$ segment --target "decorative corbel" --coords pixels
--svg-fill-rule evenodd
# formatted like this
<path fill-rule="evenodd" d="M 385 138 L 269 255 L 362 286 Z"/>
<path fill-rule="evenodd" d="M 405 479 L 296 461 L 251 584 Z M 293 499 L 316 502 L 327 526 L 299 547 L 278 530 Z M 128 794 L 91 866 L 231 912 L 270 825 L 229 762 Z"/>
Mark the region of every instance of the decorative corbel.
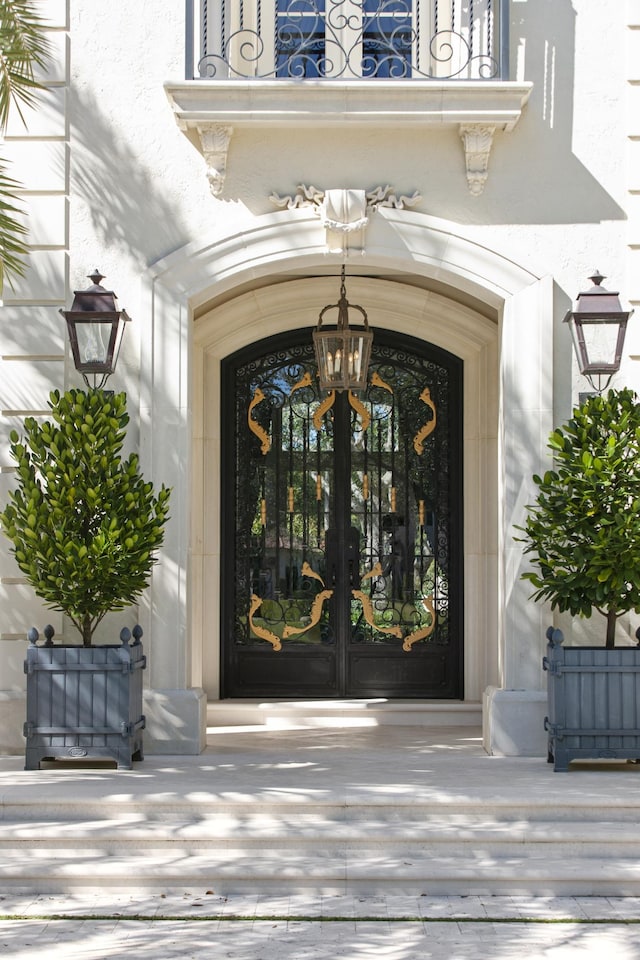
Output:
<path fill-rule="evenodd" d="M 226 173 L 227 158 L 230 140 L 233 133 L 233 127 L 219 124 L 203 124 L 198 126 L 197 130 L 201 145 L 201 151 L 207 165 L 207 176 L 212 194 L 216 197 L 220 196 L 223 190 Z"/>
<path fill-rule="evenodd" d="M 494 134 L 496 129 L 496 125 L 470 123 L 460 125 L 459 132 L 464 147 L 468 187 L 470 192 L 474 196 L 482 195 L 488 174 L 488 162 Z"/>

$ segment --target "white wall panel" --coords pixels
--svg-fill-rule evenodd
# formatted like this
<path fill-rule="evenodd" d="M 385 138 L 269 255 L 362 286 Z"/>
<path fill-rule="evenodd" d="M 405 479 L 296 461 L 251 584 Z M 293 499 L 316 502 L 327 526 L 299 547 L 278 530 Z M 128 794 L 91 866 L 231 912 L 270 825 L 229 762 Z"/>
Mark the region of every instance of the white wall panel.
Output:
<path fill-rule="evenodd" d="M 23 216 L 19 217 L 28 231 L 28 241 L 31 246 L 54 246 L 65 247 L 67 238 L 66 219 L 66 211 L 67 201 L 63 195 L 37 195 L 22 197 L 25 211 Z"/>
<path fill-rule="evenodd" d="M 66 133 L 66 119 L 65 115 L 66 97 L 66 91 L 64 87 L 53 87 L 39 92 L 37 100 L 32 107 L 28 106 L 21 106 L 22 118 L 16 109 L 11 111 L 6 132 L 7 138 L 16 137 L 54 137 L 63 138 Z"/>
<path fill-rule="evenodd" d="M 64 319 L 58 313 L 58 306 L 16 305 L 5 304 L 1 311 L 0 334 L 0 356 L 29 355 L 62 355 L 65 349 L 66 327 Z M 9 291 L 5 291 L 5 297 Z"/>
<path fill-rule="evenodd" d="M 67 26 L 67 7 L 69 0 L 34 0 L 34 6 L 44 21 L 46 27 L 62 28 Z"/>
<path fill-rule="evenodd" d="M 14 290 L 9 289 L 5 286 L 4 296 L 5 302 L 14 303 L 18 301 L 45 301 L 63 303 L 66 298 L 66 252 L 57 250 L 35 250 L 29 256 L 27 262 L 24 276 L 14 280 Z"/>
<path fill-rule="evenodd" d="M 44 628 L 50 622 L 58 633 L 61 628 L 61 615 L 47 608 L 45 604 L 36 596 L 32 588 L 27 584 L 6 583 L 0 581 L 0 639 L 8 639 L 16 635 L 26 636 L 28 630 L 35 625 L 41 635 Z"/>
<path fill-rule="evenodd" d="M 0 640 L 0 690 L 18 692 L 26 689 L 26 679 L 23 666 L 28 645 L 26 640 Z M 0 620 L 0 638 L 4 630 L 4 626 Z"/>
<path fill-rule="evenodd" d="M 0 360 L 0 410 L 39 410 L 46 409 L 50 391 L 54 389 L 64 389 L 64 363 L 59 361 L 15 360 Z"/>
<path fill-rule="evenodd" d="M 65 143 L 58 141 L 13 140 L 5 142 L 2 148 L 2 156 L 7 161 L 9 175 L 20 181 L 22 188 L 27 191 L 54 192 L 64 192 L 66 188 L 66 164 L 67 148 Z"/>
<path fill-rule="evenodd" d="M 45 68 L 37 67 L 33 70 L 35 77 L 41 84 L 63 83 L 67 77 L 68 57 L 68 37 L 66 33 L 59 31 L 50 31 L 46 34 L 49 45 L 49 54 Z"/>

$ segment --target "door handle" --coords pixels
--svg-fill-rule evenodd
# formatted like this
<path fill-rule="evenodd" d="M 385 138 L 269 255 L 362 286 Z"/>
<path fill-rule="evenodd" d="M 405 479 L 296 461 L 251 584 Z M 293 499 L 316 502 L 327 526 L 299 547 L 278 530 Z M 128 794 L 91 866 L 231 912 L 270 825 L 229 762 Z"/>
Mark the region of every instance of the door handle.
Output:
<path fill-rule="evenodd" d="M 348 532 L 347 553 L 348 558 L 347 565 L 349 587 L 357 590 L 360 586 L 360 531 L 355 527 L 351 526 Z"/>

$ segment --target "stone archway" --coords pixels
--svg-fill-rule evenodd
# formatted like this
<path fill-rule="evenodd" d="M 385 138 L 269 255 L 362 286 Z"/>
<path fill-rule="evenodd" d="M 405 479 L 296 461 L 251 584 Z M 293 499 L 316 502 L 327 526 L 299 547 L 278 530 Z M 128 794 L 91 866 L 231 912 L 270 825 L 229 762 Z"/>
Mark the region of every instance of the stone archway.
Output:
<path fill-rule="evenodd" d="M 495 677 L 496 659 L 491 660 L 490 648 L 495 645 L 480 624 L 497 624 L 497 596 L 491 585 L 497 580 L 496 530 L 489 530 L 490 518 L 497 518 L 497 463 L 495 458 L 498 424 L 497 392 L 491 388 L 497 377 L 498 323 L 439 295 L 391 280 L 351 277 L 348 294 L 358 303 L 366 303 L 371 325 L 375 329 L 411 335 L 453 353 L 463 361 L 463 445 L 469 465 L 464 479 L 465 527 L 464 565 L 465 575 L 465 604 L 471 617 L 465 651 L 465 698 L 478 702 L 487 683 Z M 196 618 L 209 625 L 203 637 L 203 681 L 209 697 L 216 699 L 219 689 L 218 665 L 220 640 L 215 631 L 220 620 L 217 592 L 210 588 L 220 580 L 221 553 L 218 514 L 220 499 L 220 464 L 225 453 L 220 444 L 220 364 L 228 354 L 259 339 L 313 325 L 320 306 L 336 292 L 334 278 L 307 278 L 260 288 L 213 309 L 197 321 L 194 337 L 195 367 L 202 379 L 196 386 L 196 394 L 205 398 L 194 460 L 203 464 L 200 511 L 194 501 L 194 527 L 202 531 L 202 553 L 192 555 L 192 574 L 201 578 L 202 611 L 195 611 Z"/>
<path fill-rule="evenodd" d="M 500 724 L 508 726 L 507 715 L 522 715 L 522 698 L 539 706 L 544 611 L 529 605 L 527 587 L 520 583 L 521 551 L 512 541 L 513 524 L 522 519 L 531 475 L 543 468 L 546 438 L 551 427 L 551 366 L 547 360 L 553 314 L 551 278 L 541 278 L 462 234 L 462 228 L 417 213 L 391 209 L 380 211 L 369 229 L 366 252 L 356 263 L 361 277 L 349 281 L 355 302 L 376 303 L 375 324 L 419 336 L 464 358 L 466 398 L 471 398 L 465 411 L 465 509 L 473 518 L 466 525 L 466 610 L 475 610 L 473 634 L 484 638 L 466 645 L 466 696 L 478 699 L 487 683 L 493 689 L 490 712 L 501 689 L 509 692 L 509 704 L 503 703 Z M 297 210 L 258 218 L 250 229 L 187 248 L 155 266 L 149 284 L 148 328 L 141 335 L 151 348 L 142 354 L 143 422 L 141 453 L 146 472 L 174 485 L 174 520 L 152 588 L 144 624 L 155 641 L 150 683 L 159 696 L 167 726 L 175 720 L 188 744 L 203 743 L 202 683 L 213 697 L 217 689 L 217 665 L 209 663 L 209 651 L 218 649 L 217 598 L 204 592 L 204 585 L 220 564 L 215 521 L 209 506 L 218 502 L 217 478 L 205 466 L 219 454 L 219 400 L 216 392 L 221 358 L 259 337 L 316 323 L 318 306 L 334 299 L 334 285 L 323 274 L 328 270 L 324 231 L 315 216 Z M 162 430 L 171 432 L 172 443 L 161 443 Z M 508 752 L 521 752 L 517 736 Z"/>

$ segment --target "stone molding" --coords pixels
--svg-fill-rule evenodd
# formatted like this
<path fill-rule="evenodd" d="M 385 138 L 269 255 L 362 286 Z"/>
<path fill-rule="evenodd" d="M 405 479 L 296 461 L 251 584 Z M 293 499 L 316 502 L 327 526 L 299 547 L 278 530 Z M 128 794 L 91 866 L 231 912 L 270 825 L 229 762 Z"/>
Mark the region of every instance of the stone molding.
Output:
<path fill-rule="evenodd" d="M 216 198 L 222 194 L 230 139 L 235 128 L 257 129 L 267 126 L 283 129 L 291 128 L 338 129 L 356 125 L 364 129 L 388 130 L 410 127 L 419 128 L 453 126 L 458 128 L 464 144 L 468 184 L 472 195 L 479 196 L 485 184 L 492 136 L 496 130 L 512 131 L 520 118 L 532 90 L 532 83 L 501 81 L 434 81 L 430 80 L 318 81 L 309 86 L 298 81 L 197 80 L 165 84 L 165 90 L 180 128 L 205 158 L 212 191 Z"/>
<path fill-rule="evenodd" d="M 365 230 L 369 223 L 369 214 L 381 207 L 388 207 L 401 210 L 414 206 L 423 198 L 416 190 L 411 196 L 398 194 L 390 185 L 376 187 L 372 190 L 342 188 L 323 191 L 311 185 L 298 184 L 294 195 L 279 196 L 275 191 L 269 198 L 276 206 L 290 210 L 309 206 L 319 215 L 326 230 L 328 252 L 345 253 L 349 250 L 364 251 Z"/>

